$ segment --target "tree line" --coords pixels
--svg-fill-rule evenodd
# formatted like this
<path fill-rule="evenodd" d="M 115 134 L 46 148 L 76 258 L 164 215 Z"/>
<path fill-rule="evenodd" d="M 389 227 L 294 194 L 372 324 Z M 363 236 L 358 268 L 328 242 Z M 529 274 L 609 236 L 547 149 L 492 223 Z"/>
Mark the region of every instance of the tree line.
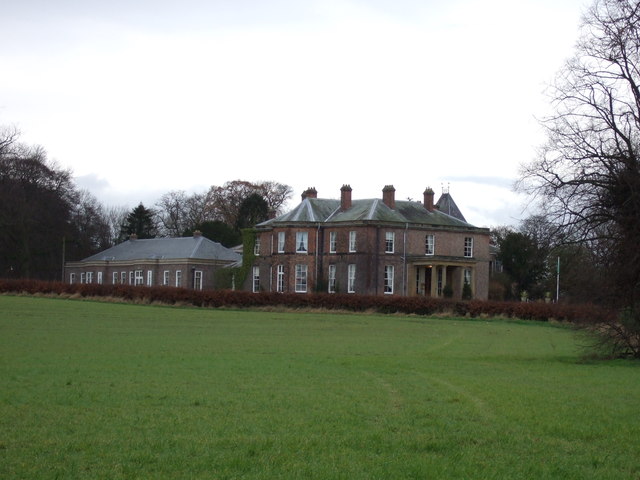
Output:
<path fill-rule="evenodd" d="M 43 147 L 26 145 L 19 141 L 19 131 L 13 126 L 0 127 L 0 277 L 60 280 L 63 261 L 82 259 L 128 239 L 134 233 L 140 238 L 192 235 L 195 230 L 200 230 L 206 237 L 230 247 L 241 243 L 241 230 L 280 213 L 293 192 L 290 186 L 271 181 L 253 183 L 241 180 L 230 181 L 220 186 L 213 185 L 204 193 L 189 193 L 182 191 L 167 191 L 151 208 L 140 204 L 132 209 L 120 206 L 104 206 L 90 192 L 75 185 L 71 170 L 62 168 L 49 159 Z"/>

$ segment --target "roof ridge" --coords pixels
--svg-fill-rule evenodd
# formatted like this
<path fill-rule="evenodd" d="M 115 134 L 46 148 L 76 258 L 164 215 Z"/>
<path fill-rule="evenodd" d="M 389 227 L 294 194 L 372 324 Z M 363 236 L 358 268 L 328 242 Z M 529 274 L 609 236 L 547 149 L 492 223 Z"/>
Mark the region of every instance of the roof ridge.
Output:
<path fill-rule="evenodd" d="M 374 217 L 375 210 L 377 209 L 378 203 L 378 199 L 373 199 L 373 201 L 367 216 L 366 219 L 369 220 L 373 219 Z"/>
<path fill-rule="evenodd" d="M 308 211 L 311 221 L 316 221 L 315 215 L 312 207 L 311 206 L 311 202 L 306 199 L 305 198 L 306 203 L 306 207 Z"/>
<path fill-rule="evenodd" d="M 196 239 L 195 237 L 191 237 L 194 238 L 196 240 L 196 244 L 193 249 L 189 257 L 190 258 L 195 257 L 195 255 L 196 253 L 203 241 L 204 236 L 200 236 Z M 186 237 L 181 237 L 184 238 Z"/>
<path fill-rule="evenodd" d="M 331 218 L 341 210 L 341 206 L 339 205 L 324 221 L 324 222 L 328 222 Z"/>

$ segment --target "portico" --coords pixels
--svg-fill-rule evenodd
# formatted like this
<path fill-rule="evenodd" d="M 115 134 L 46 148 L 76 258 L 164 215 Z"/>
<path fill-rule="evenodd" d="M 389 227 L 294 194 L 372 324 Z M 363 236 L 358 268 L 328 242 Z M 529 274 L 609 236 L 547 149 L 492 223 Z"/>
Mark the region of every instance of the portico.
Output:
<path fill-rule="evenodd" d="M 453 261 L 442 259 L 431 259 L 427 261 L 423 259 L 411 262 L 408 271 L 408 295 L 412 296 L 443 297 L 446 284 L 450 285 L 454 298 L 460 298 L 465 281 L 470 285 L 472 293 L 476 291 L 475 282 L 475 262 L 469 262 Z"/>

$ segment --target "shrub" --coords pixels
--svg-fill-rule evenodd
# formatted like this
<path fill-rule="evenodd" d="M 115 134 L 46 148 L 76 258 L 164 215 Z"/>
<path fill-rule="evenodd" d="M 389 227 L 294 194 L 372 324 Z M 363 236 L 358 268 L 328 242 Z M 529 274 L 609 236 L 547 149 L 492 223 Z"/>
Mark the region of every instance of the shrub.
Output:
<path fill-rule="evenodd" d="M 640 327 L 635 331 L 630 330 L 631 326 L 640 324 L 640 309 L 629 311 L 619 318 L 613 311 L 592 305 L 568 305 L 539 302 L 514 302 L 469 300 L 455 301 L 448 298 L 377 296 L 320 293 L 308 294 L 264 292 L 254 293 L 245 291 L 217 290 L 198 291 L 182 288 L 159 286 L 153 287 L 124 285 L 76 284 L 30 280 L 14 280 L 0 279 L 0 293 L 75 295 L 82 297 L 104 297 L 121 299 L 126 301 L 175 305 L 191 305 L 199 307 L 251 308 L 260 307 L 274 307 L 302 309 L 346 310 L 356 312 L 370 311 L 385 314 L 401 313 L 405 314 L 428 315 L 447 313 L 474 318 L 482 316 L 516 318 L 539 321 L 557 320 L 566 321 L 596 329 L 606 325 L 610 328 L 624 328 L 627 335 L 632 332 L 638 342 Z"/>

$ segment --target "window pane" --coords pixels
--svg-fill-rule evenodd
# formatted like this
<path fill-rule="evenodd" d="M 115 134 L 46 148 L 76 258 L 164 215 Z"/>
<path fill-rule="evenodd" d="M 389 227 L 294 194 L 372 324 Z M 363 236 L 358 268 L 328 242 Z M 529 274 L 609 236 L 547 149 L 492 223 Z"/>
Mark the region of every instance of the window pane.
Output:
<path fill-rule="evenodd" d="M 349 264 L 348 267 L 348 293 L 355 293 L 355 285 L 356 265 L 354 264 Z"/>
<path fill-rule="evenodd" d="M 330 232 L 329 250 L 331 254 L 336 252 L 337 244 L 337 236 L 336 232 Z"/>
<path fill-rule="evenodd" d="M 386 232 L 385 237 L 385 252 L 388 253 L 393 253 L 394 251 L 394 240 L 395 236 L 394 232 Z"/>
<path fill-rule="evenodd" d="M 277 292 L 284 292 L 284 266 L 282 265 L 278 265 L 277 268 L 277 277 L 276 288 Z"/>
<path fill-rule="evenodd" d="M 307 265 L 301 265 L 299 264 L 295 266 L 295 291 L 301 293 L 305 293 L 307 290 Z"/>
<path fill-rule="evenodd" d="M 297 232 L 296 235 L 296 252 L 299 253 L 307 253 L 308 249 L 308 233 L 306 232 Z"/>
<path fill-rule="evenodd" d="M 278 253 L 284 253 L 285 245 L 285 232 L 278 232 Z"/>
<path fill-rule="evenodd" d="M 259 292 L 260 290 L 260 276 L 259 267 L 253 267 L 253 292 Z"/>
<path fill-rule="evenodd" d="M 464 256 L 467 257 L 472 257 L 473 255 L 473 238 L 471 237 L 465 237 L 464 250 Z"/>
<path fill-rule="evenodd" d="M 335 293 L 336 281 L 336 265 L 329 265 L 328 282 L 328 292 L 331 293 Z"/>
<path fill-rule="evenodd" d="M 349 252 L 356 252 L 356 232 L 354 231 L 350 231 L 349 234 Z"/>
<path fill-rule="evenodd" d="M 434 235 L 432 234 L 428 234 L 425 238 L 425 254 L 428 255 L 434 255 Z"/>
<path fill-rule="evenodd" d="M 394 266 L 385 266 L 384 275 L 384 294 L 393 294 L 394 274 Z"/>

